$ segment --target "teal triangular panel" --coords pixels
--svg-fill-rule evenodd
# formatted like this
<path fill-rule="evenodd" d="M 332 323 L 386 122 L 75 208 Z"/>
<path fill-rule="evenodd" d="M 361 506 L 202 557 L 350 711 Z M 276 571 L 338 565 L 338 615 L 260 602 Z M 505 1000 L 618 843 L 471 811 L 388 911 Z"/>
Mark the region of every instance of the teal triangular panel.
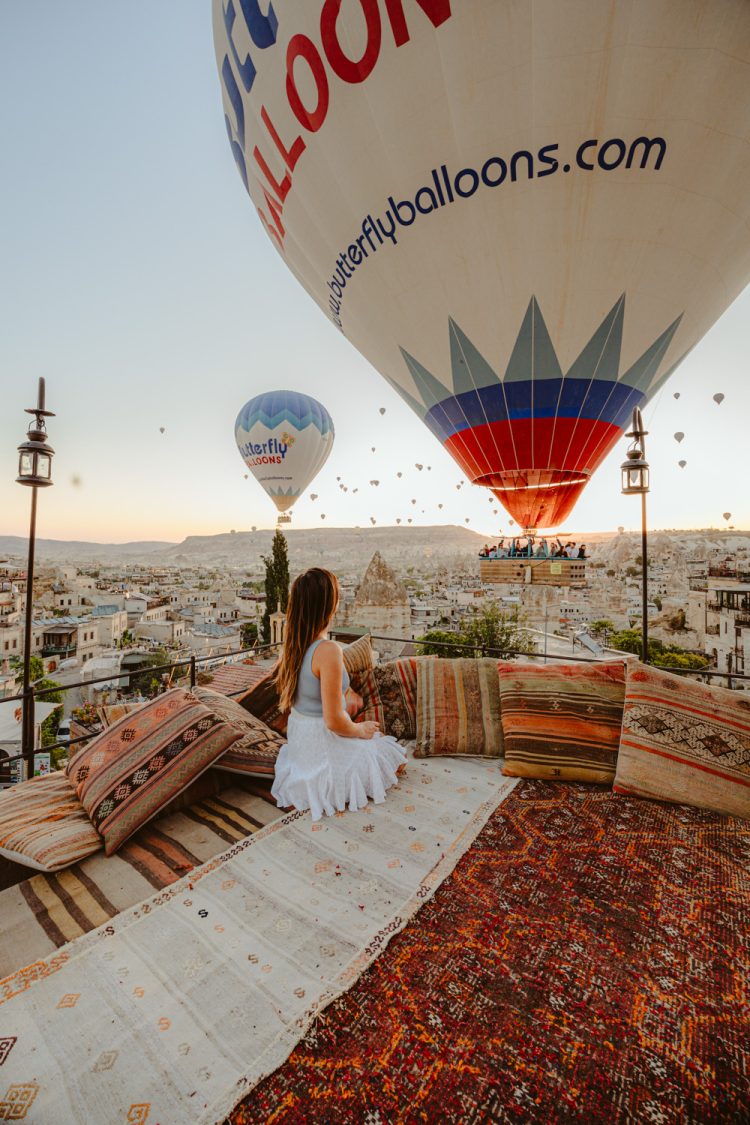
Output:
<path fill-rule="evenodd" d="M 452 318 L 449 318 L 450 345 L 454 395 L 463 393 L 476 391 L 482 388 L 501 384 L 499 377 Z"/>
<path fill-rule="evenodd" d="M 625 303 L 625 295 L 623 294 L 604 319 L 601 324 L 572 365 L 566 376 L 570 378 L 590 379 L 595 378 L 614 381 L 618 379 Z"/>
<path fill-rule="evenodd" d="M 427 410 L 438 404 L 451 396 L 450 390 L 432 376 L 430 372 L 419 363 L 403 349 L 401 350 L 409 370 Z"/>
<path fill-rule="evenodd" d="M 621 381 L 646 394 L 649 392 L 651 383 L 661 363 L 682 318 L 682 313 L 672 323 L 631 367 L 623 376 Z"/>
<path fill-rule="evenodd" d="M 424 421 L 427 411 L 426 407 L 401 387 L 399 383 L 387 376 L 384 376 L 389 384 L 398 394 L 407 405 Z M 406 353 L 401 349 L 403 355 L 406 360 L 408 365 L 409 359 Z"/>
<path fill-rule="evenodd" d="M 504 382 L 525 381 L 534 379 L 561 378 L 562 372 L 551 340 L 535 297 L 532 297 L 526 312 L 521 329 L 515 343 L 504 377 Z"/>

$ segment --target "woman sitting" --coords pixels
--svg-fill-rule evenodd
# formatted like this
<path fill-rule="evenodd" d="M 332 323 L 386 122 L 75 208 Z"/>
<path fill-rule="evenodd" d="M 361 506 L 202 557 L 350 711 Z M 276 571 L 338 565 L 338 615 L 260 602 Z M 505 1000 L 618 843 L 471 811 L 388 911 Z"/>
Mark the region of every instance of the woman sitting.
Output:
<path fill-rule="evenodd" d="M 291 589 L 287 611 L 286 637 L 283 654 L 275 675 L 282 712 L 291 707 L 286 743 L 278 754 L 272 794 L 281 808 L 293 806 L 299 810 L 311 810 L 313 820 L 348 809 L 355 811 L 366 806 L 368 797 L 379 803 L 385 799 L 386 790 L 397 782 L 397 771 L 407 760 L 395 738 L 381 734 L 377 722 L 353 723 L 349 713 L 361 705 L 361 699 L 347 701 L 349 678 L 344 666 L 341 647 L 326 636 L 339 603 L 338 579 L 328 570 L 314 567 L 296 579 Z"/>

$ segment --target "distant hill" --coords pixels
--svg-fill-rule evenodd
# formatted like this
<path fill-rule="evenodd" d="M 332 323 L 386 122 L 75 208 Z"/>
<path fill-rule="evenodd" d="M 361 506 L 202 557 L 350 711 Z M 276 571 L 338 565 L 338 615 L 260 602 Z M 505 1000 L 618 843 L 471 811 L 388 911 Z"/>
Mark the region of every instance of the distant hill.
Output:
<path fill-rule="evenodd" d="M 362 568 L 377 550 L 392 563 L 438 559 L 475 554 L 486 540 L 484 536 L 456 525 L 445 526 L 287 529 L 291 567 L 318 564 L 342 568 Z M 261 555 L 269 553 L 274 529 L 265 529 L 254 532 L 231 532 L 208 536 L 191 535 L 180 543 L 152 541 L 114 544 L 38 539 L 36 545 L 37 559 L 41 562 L 68 563 L 95 562 L 111 565 L 140 562 L 152 566 L 219 566 L 255 568 L 261 564 Z M 0 559 L 6 556 L 25 557 L 28 542 L 20 537 L 0 536 Z"/>

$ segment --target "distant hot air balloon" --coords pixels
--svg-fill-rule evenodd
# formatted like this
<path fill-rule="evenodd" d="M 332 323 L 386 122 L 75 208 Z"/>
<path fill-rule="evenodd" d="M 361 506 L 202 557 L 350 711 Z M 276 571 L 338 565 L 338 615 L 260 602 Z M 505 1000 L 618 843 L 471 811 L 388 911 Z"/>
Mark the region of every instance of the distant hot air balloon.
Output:
<path fill-rule="evenodd" d="M 715 402 L 720 405 L 723 401 L 726 396 L 722 393 L 717 393 L 712 396 Z"/>
<path fill-rule="evenodd" d="M 370 520 L 373 525 L 375 525 L 376 521 L 374 517 L 370 517 Z"/>
<path fill-rule="evenodd" d="M 467 519 L 466 517 L 465 522 L 467 525 L 470 522 L 468 517 Z"/>
<path fill-rule="evenodd" d="M 245 480 L 249 479 L 249 474 L 244 474 L 244 478 Z"/>
<path fill-rule="evenodd" d="M 326 516 L 324 513 L 321 513 L 320 518 L 323 520 L 325 520 Z"/>
<path fill-rule="evenodd" d="M 373 454 L 376 450 L 376 447 L 371 447 L 371 451 Z"/>
<path fill-rule="evenodd" d="M 423 467 L 423 464 L 417 463 L 416 462 L 415 467 L 418 471 L 422 471 Z"/>
<path fill-rule="evenodd" d="M 355 488 L 352 490 L 354 495 L 356 493 L 358 492 L 358 488 Z"/>
<path fill-rule="evenodd" d="M 372 480 L 368 483 L 370 483 L 370 485 L 375 487 L 379 486 L 380 481 L 378 480 Z"/>
<path fill-rule="evenodd" d="M 724 512 L 723 515 L 724 520 L 728 522 L 731 517 L 731 513 L 729 512 Z"/>
<path fill-rule="evenodd" d="M 686 466 L 687 462 L 684 460 L 679 460 L 678 464 L 680 468 L 684 468 Z"/>
<path fill-rule="evenodd" d="M 246 403 L 239 413 L 235 425 L 235 436 L 239 450 L 247 466 L 275 504 L 279 514 L 288 511 L 322 468 L 332 449 L 334 438 L 333 422 L 326 408 L 309 396 L 294 391 L 272 391 L 257 396 Z"/>
<path fill-rule="evenodd" d="M 402 520 L 399 518 L 396 519 L 396 524 L 399 525 L 401 524 Z"/>
<path fill-rule="evenodd" d="M 407 522 L 410 524 L 413 522 L 412 518 L 408 518 Z"/>
<path fill-rule="evenodd" d="M 253 532 L 256 532 L 257 528 L 254 524 L 251 528 L 252 533 Z"/>
<path fill-rule="evenodd" d="M 382 415 L 381 416 L 385 414 L 386 412 L 386 408 L 381 407 L 378 412 Z"/>
<path fill-rule="evenodd" d="M 336 477 L 336 481 L 338 482 L 342 480 L 341 479 L 340 475 Z"/>
<path fill-rule="evenodd" d="M 674 433 L 674 439 L 679 443 L 681 443 L 685 436 L 684 432 L 679 431 Z"/>
<path fill-rule="evenodd" d="M 411 504 L 414 505 L 415 505 L 417 501 L 416 500 L 414 497 L 412 500 L 411 498 Z"/>
<path fill-rule="evenodd" d="M 673 396 L 677 401 L 680 397 L 680 392 L 674 392 Z"/>
<path fill-rule="evenodd" d="M 402 472 L 397 472 L 396 476 L 400 479 L 402 476 L 403 475 Z"/>
<path fill-rule="evenodd" d="M 369 359 L 465 471 L 469 481 L 489 488 L 524 529 L 558 525 L 566 519 L 587 482 L 628 426 L 634 407 L 642 407 L 750 280 L 750 238 L 745 197 L 750 176 L 750 84 L 735 71 L 750 54 L 750 16 L 747 0 L 675 4 L 674 0 L 579 0 L 573 5 L 553 0 L 380 2 L 213 0 L 214 42 L 230 149 L 253 207 L 288 267 L 339 330 Z"/>

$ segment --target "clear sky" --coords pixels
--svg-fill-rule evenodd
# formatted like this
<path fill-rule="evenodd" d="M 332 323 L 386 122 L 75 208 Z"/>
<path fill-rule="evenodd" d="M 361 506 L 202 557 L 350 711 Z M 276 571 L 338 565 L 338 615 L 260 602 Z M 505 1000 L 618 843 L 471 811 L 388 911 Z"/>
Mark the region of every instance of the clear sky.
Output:
<path fill-rule="evenodd" d="M 334 328 L 287 271 L 248 203 L 227 144 L 214 60 L 208 0 L 132 0 L 120 5 L 83 0 L 0 3 L 0 309 L 0 534 L 27 534 L 29 493 L 14 483 L 18 454 L 39 374 L 46 377 L 56 485 L 40 497 L 39 536 L 107 541 L 166 539 L 274 524 L 275 511 L 242 464 L 233 439 L 233 421 L 244 401 L 263 390 L 284 387 L 310 392 L 329 408 L 337 428 L 336 448 L 313 488 L 321 499 L 298 502 L 293 526 L 339 526 L 402 521 L 464 523 L 487 535 L 509 527 L 483 489 L 455 488 L 462 474 L 432 436 L 372 368 Z M 735 526 L 750 526 L 748 333 L 750 296 L 748 289 L 698 346 L 646 414 L 653 479 L 649 518 L 654 527 L 725 526 L 721 513 L 730 510 Z M 585 490 L 568 531 L 580 533 L 638 524 L 639 502 L 620 496 L 618 470 L 626 448 L 624 439 Z M 720 408 L 711 399 L 717 390 L 727 395 Z M 671 434 L 679 429 L 687 435 L 678 447 Z M 337 475 L 351 488 L 340 492 Z"/>

